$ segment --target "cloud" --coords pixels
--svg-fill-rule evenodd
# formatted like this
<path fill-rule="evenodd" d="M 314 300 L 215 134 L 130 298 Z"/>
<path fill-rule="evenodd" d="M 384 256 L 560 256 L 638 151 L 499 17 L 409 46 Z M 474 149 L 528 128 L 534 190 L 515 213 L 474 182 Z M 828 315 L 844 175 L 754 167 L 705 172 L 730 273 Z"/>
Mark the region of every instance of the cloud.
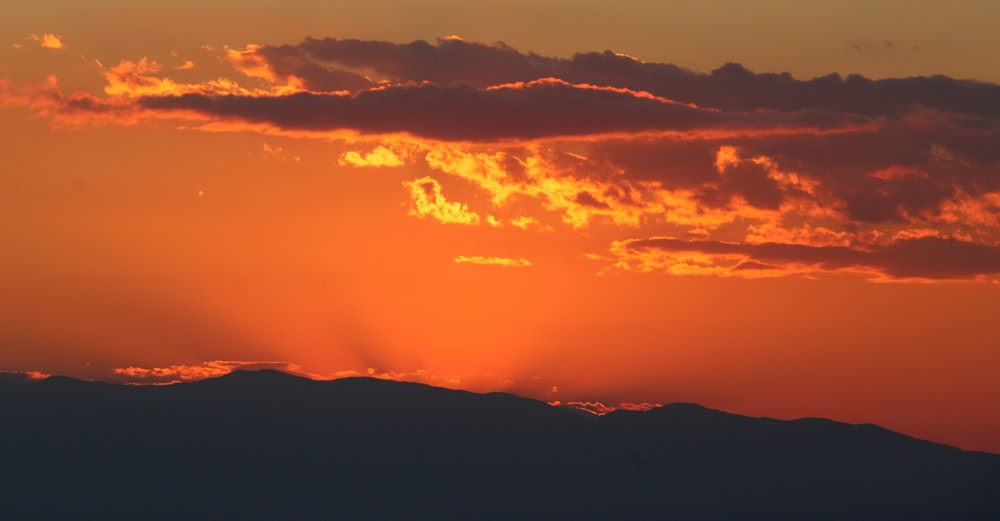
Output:
<path fill-rule="evenodd" d="M 60 37 L 49 33 L 45 33 L 40 36 L 36 34 L 29 35 L 26 39 L 37 42 L 42 48 L 55 49 L 62 49 L 66 47 Z"/>
<path fill-rule="evenodd" d="M 423 218 L 430 217 L 442 223 L 448 223 L 472 225 L 479 224 L 480 218 L 478 214 L 469 210 L 465 204 L 458 202 L 449 202 L 442 193 L 441 185 L 431 177 L 425 177 L 411 181 L 402 182 L 409 191 L 414 205 L 408 214 Z"/>
<path fill-rule="evenodd" d="M 861 114 L 872 116 L 897 115 L 915 106 L 951 112 L 993 117 L 1000 117 L 999 86 L 979 82 L 956 80 L 942 76 L 873 80 L 856 75 L 844 77 L 835 74 L 806 80 L 793 79 L 790 74 L 754 73 L 738 64 L 729 63 L 708 74 L 697 73 L 672 64 L 652 63 L 610 51 L 577 53 L 572 58 L 555 58 L 520 52 L 502 43 L 486 44 L 454 39 L 441 39 L 434 44 L 419 40 L 405 44 L 388 42 L 330 38 L 320 39 L 308 38 L 298 45 L 256 46 L 250 51 L 259 66 L 271 70 L 277 82 L 291 76 L 301 79 L 305 87 L 317 91 L 366 89 L 375 85 L 428 82 L 438 84 L 463 83 L 479 87 L 556 77 L 574 83 L 621 87 L 687 103 L 729 111 L 771 109 L 783 111 L 812 110 Z M 893 48 L 892 41 L 852 41 L 857 48 L 868 47 Z M 344 75 L 344 80 L 337 82 L 335 74 Z M 370 78 L 361 71 L 371 71 Z"/>
<path fill-rule="evenodd" d="M 612 413 L 617 410 L 636 411 L 647 411 L 662 406 L 662 404 L 656 403 L 635 403 L 627 402 L 616 405 L 609 405 L 599 401 L 569 401 L 565 402 L 559 401 L 552 401 L 549 405 L 568 408 L 577 410 L 600 416 Z"/>
<path fill-rule="evenodd" d="M 462 385 L 462 379 L 457 376 L 442 374 L 423 369 L 418 369 L 411 371 L 383 371 L 376 368 L 367 368 L 366 372 L 362 373 L 358 373 L 354 371 L 343 372 L 339 373 L 345 376 L 366 376 L 386 380 L 413 382 L 424 383 L 431 385 L 448 387 Z"/>
<path fill-rule="evenodd" d="M 840 128 L 865 122 L 863 117 L 901 116 L 916 107 L 979 118 L 1000 117 L 1000 87 L 986 83 L 958 80 L 940 76 L 879 80 L 833 75 L 801 81 L 786 74 L 756 74 L 732 62 L 708 74 L 695 73 L 674 65 L 645 62 L 608 51 L 601 53 L 578 53 L 569 60 L 522 53 L 501 43 L 489 45 L 453 39 L 439 40 L 436 45 L 420 41 L 409 43 L 328 39 L 308 39 L 298 45 L 260 46 L 225 50 L 225 58 L 245 76 L 271 83 L 269 91 L 286 95 L 259 99 L 255 89 L 236 89 L 234 80 L 215 80 L 192 86 L 146 74 L 160 70 L 133 71 L 132 78 L 140 77 L 147 85 L 131 81 L 129 94 L 153 96 L 145 105 L 158 110 L 196 110 L 223 117 L 269 122 L 283 128 L 350 128 L 362 133 L 405 132 L 440 139 L 476 140 L 568 135 L 649 129 L 687 130 L 722 124 L 739 128 Z M 531 109 L 538 109 L 539 129 L 523 128 L 520 134 L 504 124 L 523 120 Z M 339 116 L 310 113 L 310 109 L 348 110 Z M 563 115 L 568 123 L 585 125 L 578 129 L 543 116 Z M 473 109 L 463 123 L 461 110 L 471 105 Z M 419 118 L 440 108 L 437 118 Z M 111 90 L 116 93 L 114 74 L 110 74 Z M 116 68 L 141 65 L 125 61 Z M 333 77 L 351 79 L 338 85 Z M 172 99 L 155 99 L 169 92 Z M 386 103 L 380 112 L 371 106 Z M 365 115 L 378 115 L 366 124 Z M 491 115 L 478 123 L 469 120 Z"/>
<path fill-rule="evenodd" d="M 396 167 L 404 165 L 405 153 L 399 153 L 391 148 L 381 145 L 377 145 L 374 149 L 367 153 L 355 151 L 349 151 L 342 154 L 338 159 L 338 163 L 343 166 L 366 167 Z"/>
<path fill-rule="evenodd" d="M 133 366 L 114 368 L 110 370 L 111 376 L 110 380 L 117 383 L 142 384 L 150 384 L 159 385 L 200 380 L 222 376 L 236 370 L 249 370 L 274 369 L 305 377 L 317 378 L 319 375 L 304 372 L 297 364 L 275 361 L 238 361 L 216 360 L 194 365 L 172 365 L 164 367 L 145 367 Z"/>
<path fill-rule="evenodd" d="M 287 153 L 283 147 L 273 146 L 265 142 L 260 142 L 259 144 L 264 158 L 278 160 L 282 161 L 301 162 L 301 157 Z"/>
<path fill-rule="evenodd" d="M 462 264 L 466 263 L 471 264 L 510 267 L 525 267 L 532 266 L 531 262 L 524 258 L 514 259 L 502 257 L 466 256 L 458 256 L 453 260 L 457 263 Z"/>
<path fill-rule="evenodd" d="M 569 401 L 567 402 L 556 401 L 552 402 L 549 402 L 550 405 L 559 407 L 559 406 L 573 409 L 597 415 L 604 415 L 615 411 L 614 407 L 610 406 L 598 401 Z"/>
<path fill-rule="evenodd" d="M 866 127 L 872 123 L 868 118 L 851 114 L 837 114 L 814 111 L 783 112 L 758 110 L 727 113 L 695 107 L 645 93 L 621 88 L 569 83 L 557 78 L 546 78 L 524 83 L 506 84 L 480 89 L 464 84 L 443 85 L 433 84 L 393 86 L 362 91 L 354 95 L 304 92 L 276 96 L 188 93 L 178 95 L 146 96 L 139 100 L 139 106 L 147 111 L 191 112 L 211 117 L 272 125 L 285 130 L 325 131 L 350 131 L 365 135 L 387 135 L 402 134 L 427 139 L 464 142 L 488 142 L 508 140 L 527 140 L 623 133 L 717 131 L 733 135 L 786 132 L 848 131 Z"/>
<path fill-rule="evenodd" d="M 520 216 L 511 220 L 511 225 L 522 230 L 533 229 L 537 229 L 547 231 L 553 231 L 553 227 L 542 224 L 539 220 L 529 216 Z"/>
<path fill-rule="evenodd" d="M 701 240 L 687 240 L 671 238 L 654 238 L 623 241 L 613 246 L 615 265 L 621 269 L 644 271 L 666 271 L 681 274 L 707 274 L 725 276 L 768 276 L 789 274 L 845 271 L 875 275 L 880 278 L 894 279 L 956 280 L 994 277 L 1000 273 L 1000 245 L 990 245 L 931 235 L 903 236 L 884 244 L 873 244 L 866 247 L 826 246 L 768 242 L 755 244 Z"/>
<path fill-rule="evenodd" d="M 28 383 L 41 380 L 49 377 L 52 375 L 38 371 L 22 371 L 6 370 L 0 369 L 0 382 L 17 383 Z"/>
<path fill-rule="evenodd" d="M 684 219 L 681 215 L 668 212 L 686 195 L 663 190 L 651 184 L 635 183 L 600 164 L 553 149 L 541 148 L 518 148 L 484 152 L 453 145 L 434 145 L 425 152 L 424 159 L 429 167 L 470 182 L 488 193 L 494 207 L 505 208 L 520 199 L 537 200 L 545 210 L 560 213 L 564 223 L 576 229 L 587 227 L 592 221 L 609 222 L 618 225 L 637 226 L 647 217 L 653 215 Z M 536 223 L 517 216 L 512 222 L 515 226 L 526 228 Z"/>
<path fill-rule="evenodd" d="M 879 80 L 834 75 L 802 80 L 783 74 L 756 74 L 733 62 L 705 74 L 608 52 L 553 58 L 522 52 L 501 43 L 483 44 L 452 38 L 404 43 L 326 38 L 279 46 L 251 46 L 218 50 L 239 77 L 186 82 L 151 58 L 98 67 L 106 82 L 103 94 L 63 92 L 54 78 L 42 85 L 17 86 L 0 81 L 0 105 L 27 107 L 61 125 L 135 124 L 167 120 L 210 131 L 261 131 L 293 139 L 305 137 L 340 140 L 353 146 L 336 160 L 342 167 L 420 167 L 436 174 L 404 183 L 412 202 L 408 214 L 445 223 L 546 230 L 548 221 L 577 231 L 596 226 L 617 228 L 617 237 L 674 237 L 743 247 L 739 253 L 673 248 L 628 249 L 626 239 L 614 242 L 608 254 L 591 255 L 638 271 L 773 277 L 790 272 L 859 271 L 886 278 L 963 279 L 993 276 L 974 259 L 990 260 L 1000 234 L 1000 86 L 939 76 Z M 767 244 L 812 248 L 843 248 L 861 260 L 829 264 L 761 258 Z M 956 256 L 921 265 L 890 258 L 894 248 L 918 247 L 905 241 L 938 241 Z M 462 179 L 463 193 L 443 196 L 445 178 Z M 491 206 L 477 212 L 461 199 L 471 195 Z"/>
<path fill-rule="evenodd" d="M 458 386 L 463 381 L 457 376 L 438 373 L 423 369 L 408 371 L 387 371 L 369 367 L 364 371 L 350 369 L 321 374 L 306 372 L 298 364 L 276 361 L 239 361 L 215 360 L 193 365 L 178 364 L 162 367 L 144 367 L 134 366 L 114 368 L 110 370 L 111 376 L 107 379 L 114 383 L 137 385 L 164 385 L 201 380 L 223 376 L 237 370 L 253 370 L 272 369 L 315 380 L 326 380 L 364 376 L 386 380 L 418 382 L 441 386 Z M 4 378 L 5 371 L 0 371 L 0 380 Z"/>
<path fill-rule="evenodd" d="M 277 84 L 292 86 L 298 89 L 325 92 L 349 90 L 353 91 L 374 87 L 375 83 L 362 75 L 348 71 L 327 69 L 301 59 L 301 52 L 291 46 L 271 47 L 256 45 L 250 45 L 243 49 L 225 48 L 225 57 L 235 68 L 248 77 L 261 79 Z"/>

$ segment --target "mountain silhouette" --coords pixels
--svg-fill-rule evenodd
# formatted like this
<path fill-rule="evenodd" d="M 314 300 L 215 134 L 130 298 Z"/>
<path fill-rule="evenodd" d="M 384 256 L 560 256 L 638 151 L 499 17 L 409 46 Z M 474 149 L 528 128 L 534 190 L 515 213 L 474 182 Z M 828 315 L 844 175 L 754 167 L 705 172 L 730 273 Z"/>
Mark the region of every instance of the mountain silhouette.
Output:
<path fill-rule="evenodd" d="M 126 386 L 54 377 L 26 385 L 0 381 L 0 518 L 13 520 L 58 519 L 312 520 L 316 519 L 497 520 L 640 520 L 651 519 L 764 520 L 1000 520 L 1000 455 L 966 451 L 901 435 L 874 425 L 852 425 L 819 419 L 787 421 L 733 415 L 692 404 L 672 404 L 645 412 L 619 411 L 599 417 L 503 393 L 480 394 L 363 377 L 317 382 L 272 370 L 236 371 L 220 378 L 166 386 Z"/>

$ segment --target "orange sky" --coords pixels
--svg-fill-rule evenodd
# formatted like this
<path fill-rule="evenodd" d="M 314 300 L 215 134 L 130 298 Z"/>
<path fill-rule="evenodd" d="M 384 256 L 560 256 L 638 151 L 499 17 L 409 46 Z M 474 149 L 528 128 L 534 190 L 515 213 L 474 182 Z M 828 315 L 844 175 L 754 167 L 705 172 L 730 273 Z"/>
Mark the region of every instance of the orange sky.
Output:
<path fill-rule="evenodd" d="M 108 1 L 0 7 L 0 239 L 0 369 L 133 382 L 164 382 L 217 375 L 241 366 L 276 367 L 315 377 L 369 374 L 481 391 L 505 390 L 550 401 L 649 404 L 690 401 L 734 412 L 785 418 L 812 416 L 879 424 L 905 433 L 966 448 L 1000 452 L 1000 389 L 996 315 L 1000 300 L 1000 82 L 988 57 L 1000 38 L 984 21 L 999 14 L 986 2 L 844 2 L 837 10 L 805 11 L 802 2 L 710 2 L 684 9 L 665 2 L 619 2 L 613 12 L 599 2 L 512 2 L 481 7 L 447 2 L 343 2 L 333 7 L 300 2 L 278 8 L 263 2 L 171 3 L 140 8 Z"/>

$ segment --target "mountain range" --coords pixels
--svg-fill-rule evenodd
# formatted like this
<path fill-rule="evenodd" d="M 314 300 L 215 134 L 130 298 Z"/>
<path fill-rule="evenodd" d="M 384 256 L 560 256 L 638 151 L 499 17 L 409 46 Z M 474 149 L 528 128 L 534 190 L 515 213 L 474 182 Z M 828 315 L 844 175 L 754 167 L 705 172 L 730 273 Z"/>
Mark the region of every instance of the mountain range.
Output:
<path fill-rule="evenodd" d="M 821 419 L 779 420 L 740 416 L 681 402 L 643 412 L 619 410 L 601 417 L 503 393 L 478 394 L 409 383 L 363 378 L 315 381 L 271 370 L 237 371 L 218 378 L 165 386 L 130 386 L 53 377 L 33 383 L 0 382 L 0 519 L 190 520 L 647 520 L 1000 520 L 1000 455 L 967 451 L 905 436 L 871 424 L 853 425 Z"/>

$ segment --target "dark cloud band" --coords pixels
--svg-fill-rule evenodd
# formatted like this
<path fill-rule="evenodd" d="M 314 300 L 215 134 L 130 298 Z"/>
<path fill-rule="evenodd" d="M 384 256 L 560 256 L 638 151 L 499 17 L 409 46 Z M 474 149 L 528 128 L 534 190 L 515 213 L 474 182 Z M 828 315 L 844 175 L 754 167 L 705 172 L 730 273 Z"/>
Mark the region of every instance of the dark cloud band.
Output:
<path fill-rule="evenodd" d="M 296 45 L 259 47 L 255 52 L 279 74 L 301 78 L 311 90 L 352 90 L 370 87 L 376 83 L 368 75 L 390 82 L 466 83 L 478 87 L 550 77 L 557 77 L 572 83 L 618 86 L 688 103 L 730 111 L 769 109 L 785 111 L 812 110 L 831 112 L 849 112 L 871 116 L 898 115 L 918 107 L 991 118 L 1000 118 L 1000 86 L 939 76 L 874 80 L 856 75 L 844 77 L 834 74 L 808 80 L 798 80 L 785 73 L 754 73 L 735 63 L 729 63 L 708 74 L 700 74 L 672 64 L 649 63 L 608 51 L 579 53 L 567 59 L 545 57 L 530 53 L 522 53 L 501 43 L 491 45 L 452 39 L 439 40 L 435 45 L 421 40 L 405 44 L 349 39 L 310 39 Z"/>
<path fill-rule="evenodd" d="M 485 141 L 667 131 L 678 132 L 707 129 L 720 129 L 738 133 L 780 129 L 823 130 L 859 127 L 870 122 L 864 117 L 817 112 L 795 112 L 759 111 L 727 113 L 694 107 L 623 90 L 573 85 L 560 80 L 549 79 L 526 84 L 481 90 L 466 84 L 444 85 L 427 84 L 391 87 L 364 91 L 354 95 L 303 92 L 281 96 L 253 96 L 190 94 L 141 98 L 139 103 L 144 109 L 162 111 L 192 111 L 211 116 L 273 125 L 285 129 L 324 131 L 350 130 L 365 134 L 404 133 L 425 138 L 455 141 Z"/>
<path fill-rule="evenodd" d="M 775 243 L 752 244 L 697 240 L 690 241 L 666 238 L 658 238 L 628 241 L 627 247 L 634 250 L 673 252 L 695 252 L 711 255 L 739 257 L 744 259 L 736 268 L 749 269 L 747 263 L 754 269 L 780 269 L 795 265 L 804 265 L 823 271 L 852 270 L 881 273 L 894 278 L 963 279 L 1000 273 L 1000 247 L 996 246 L 934 237 L 895 241 L 885 246 L 873 246 L 863 250 L 838 246 L 816 246 Z"/>

